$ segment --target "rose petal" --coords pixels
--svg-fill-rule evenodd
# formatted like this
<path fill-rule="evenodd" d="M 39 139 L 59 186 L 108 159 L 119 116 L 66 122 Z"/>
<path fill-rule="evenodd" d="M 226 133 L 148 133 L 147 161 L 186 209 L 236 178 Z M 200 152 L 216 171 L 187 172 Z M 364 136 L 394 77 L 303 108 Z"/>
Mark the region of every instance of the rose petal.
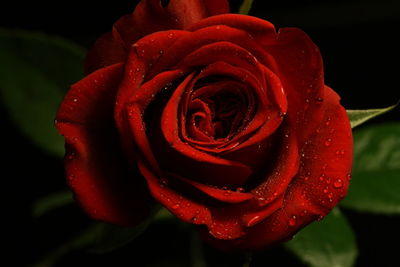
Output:
<path fill-rule="evenodd" d="M 325 86 L 324 119 L 320 122 L 319 126 L 306 142 L 302 149 L 302 166 L 299 180 L 300 179 L 306 189 L 304 193 L 306 198 L 314 205 L 329 210 L 333 208 L 345 195 L 348 188 L 352 162 L 353 143 L 351 130 L 346 111 L 339 103 L 339 96 L 331 89 Z"/>
<path fill-rule="evenodd" d="M 191 0 L 170 0 L 167 7 L 162 7 L 160 0 L 146 0 L 139 3 L 132 14 L 123 17 L 114 24 L 112 32 L 105 35 L 98 40 L 88 55 L 86 59 L 85 69 L 87 73 L 93 72 L 94 70 L 116 63 L 123 62 L 127 55 L 129 47 L 139 39 L 152 33 L 165 30 L 178 29 L 185 29 L 202 19 L 206 17 L 229 12 L 229 6 L 226 0 L 211 1 Z"/>
<path fill-rule="evenodd" d="M 299 139 L 299 143 L 303 143 L 313 131 L 314 132 L 323 115 L 323 109 L 321 109 L 321 103 L 324 97 L 324 90 L 323 65 L 321 56 L 319 50 L 307 35 L 299 29 L 291 28 L 283 28 L 278 32 L 276 43 L 265 48 L 275 57 L 278 67 L 278 75 L 281 79 L 288 101 L 288 119 L 292 124 L 291 128 L 293 132 L 297 134 Z"/>
<path fill-rule="evenodd" d="M 255 39 L 263 45 L 274 41 L 276 34 L 274 25 L 267 21 L 262 19 L 250 16 L 243 15 L 237 14 L 225 14 L 206 18 L 191 26 L 188 30 L 193 31 L 197 31 L 197 30 L 215 25 L 223 25 L 240 30 L 247 33 L 250 37 Z"/>
<path fill-rule="evenodd" d="M 227 189 L 221 189 L 203 184 L 203 183 L 196 182 L 177 175 L 172 175 L 176 178 L 186 183 L 191 185 L 206 194 L 212 198 L 222 202 L 229 203 L 241 203 L 249 200 L 253 198 L 254 197 L 251 193 L 239 192 L 234 191 Z"/>
<path fill-rule="evenodd" d="M 157 149 L 160 153 L 157 158 L 164 162 L 164 166 L 173 172 L 175 171 L 185 177 L 184 173 L 189 173 L 188 177 L 196 178 L 205 183 L 216 185 L 224 185 L 229 184 L 233 186 L 240 186 L 249 176 L 251 171 L 246 165 L 216 157 L 210 154 L 198 150 L 190 146 L 182 141 L 178 133 L 180 132 L 178 125 L 178 109 L 180 100 L 183 94 L 193 79 L 193 75 L 189 75 L 185 80 L 174 92 L 163 111 L 161 119 L 161 127 L 162 133 L 165 139 L 164 149 Z M 152 138 L 152 140 L 160 138 Z M 173 153 L 174 151 L 179 153 Z"/>
<path fill-rule="evenodd" d="M 115 109 L 115 120 L 120 133 L 122 143 L 128 158 L 135 158 L 135 153 L 130 132 L 130 127 L 128 123 L 128 119 L 129 113 L 126 112 L 126 107 L 130 102 L 141 101 L 142 105 L 147 106 L 152 99 L 154 95 L 164 88 L 170 83 L 184 74 L 183 71 L 177 70 L 169 72 L 164 72 L 155 77 L 146 84 L 147 79 L 145 75 L 152 66 L 163 54 L 158 52 L 169 47 L 178 38 L 186 32 L 173 30 L 147 36 L 132 46 L 128 60 L 125 66 L 125 72 L 118 92 Z"/>
<path fill-rule="evenodd" d="M 262 46 L 259 45 L 256 40 L 251 37 L 247 32 L 223 25 L 215 25 L 204 28 L 200 28 L 193 32 L 187 32 L 187 34 L 178 40 L 165 52 L 165 56 L 161 59 L 149 75 L 152 76 L 163 70 L 173 68 L 177 65 L 191 53 L 205 46 L 212 45 L 213 43 L 224 42 L 228 42 L 236 46 L 249 53 L 261 63 L 266 66 L 274 70 L 276 69 L 276 65 L 275 61 Z M 257 72 L 252 71 L 255 76 Z M 273 34 L 274 39 L 276 34 Z"/>
<path fill-rule="evenodd" d="M 116 64 L 93 73 L 73 86 L 66 96 L 57 114 L 56 121 L 57 130 L 66 138 L 66 150 L 65 164 L 68 182 L 76 197 L 88 214 L 97 219 L 112 223 L 123 225 L 133 225 L 139 223 L 148 213 L 152 202 L 148 198 L 148 192 L 139 173 L 124 160 L 123 154 L 118 145 L 118 136 L 112 116 L 113 112 L 115 97 L 122 74 L 123 68 L 122 64 Z"/>
<path fill-rule="evenodd" d="M 228 242 L 205 236 L 213 244 L 226 250 L 233 250 L 262 249 L 287 239 L 308 224 L 316 219 L 320 219 L 328 213 L 347 192 L 352 162 L 352 152 L 353 144 L 350 124 L 345 110 L 339 103 L 339 97 L 329 88 L 325 87 L 324 118 L 305 145 L 302 150 L 303 156 L 299 173 L 287 188 L 282 208 L 278 210 L 269 217 L 248 230 L 246 235 L 239 239 Z"/>

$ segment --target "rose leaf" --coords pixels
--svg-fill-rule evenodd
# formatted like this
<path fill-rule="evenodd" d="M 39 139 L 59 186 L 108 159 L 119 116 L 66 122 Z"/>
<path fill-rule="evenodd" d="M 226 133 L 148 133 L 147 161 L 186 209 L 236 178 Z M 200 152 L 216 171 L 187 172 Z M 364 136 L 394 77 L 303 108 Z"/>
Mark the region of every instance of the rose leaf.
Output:
<path fill-rule="evenodd" d="M 351 267 L 355 262 L 358 252 L 354 234 L 349 224 L 338 208 L 336 208 L 321 221 L 313 223 L 302 230 L 290 241 L 283 246 L 309 266 L 314 267 L 330 267 L 334 266 L 341 267 Z"/>
<path fill-rule="evenodd" d="M 122 227 L 104 223 L 101 223 L 100 229 L 96 239 L 90 247 L 88 248 L 89 252 L 100 254 L 107 253 L 122 247 L 128 244 L 136 238 L 146 230 L 152 221 L 167 220 L 172 217 L 169 214 L 169 212 L 162 208 L 156 207 L 148 218 L 140 224 L 136 226 L 132 227 Z"/>
<path fill-rule="evenodd" d="M 57 108 L 69 86 L 80 79 L 83 75 L 84 50 L 69 41 L 56 37 L 48 36 L 41 33 L 18 30 L 8 30 L 0 29 L 0 98 L 12 121 L 16 123 L 21 132 L 35 144 L 52 155 L 59 156 L 64 155 L 64 142 L 55 129 L 53 122 Z"/>
<path fill-rule="evenodd" d="M 253 0 L 244 0 L 241 5 L 239 9 L 239 14 L 248 15 L 253 3 Z"/>
<path fill-rule="evenodd" d="M 32 210 L 32 214 L 34 218 L 38 218 L 54 210 L 70 204 L 74 203 L 73 195 L 72 192 L 68 191 L 63 191 L 61 192 L 56 192 L 41 198 L 34 203 L 33 202 Z"/>
<path fill-rule="evenodd" d="M 381 115 L 392 110 L 396 107 L 397 107 L 399 103 L 395 104 L 386 108 L 376 109 L 356 110 L 347 110 L 351 125 L 352 129 L 362 124 L 371 119 Z"/>
<path fill-rule="evenodd" d="M 400 195 L 398 191 L 400 187 L 400 123 L 385 123 L 379 125 L 369 126 L 355 132 L 354 137 L 354 160 L 352 178 L 348 194 L 341 204 L 344 207 L 363 212 L 369 212 L 379 214 L 400 214 Z"/>

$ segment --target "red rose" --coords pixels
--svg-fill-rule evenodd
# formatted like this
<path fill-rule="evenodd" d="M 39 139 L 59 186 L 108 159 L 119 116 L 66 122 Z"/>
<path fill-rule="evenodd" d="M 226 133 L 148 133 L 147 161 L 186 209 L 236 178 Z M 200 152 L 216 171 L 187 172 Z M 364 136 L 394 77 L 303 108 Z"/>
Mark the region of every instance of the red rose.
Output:
<path fill-rule="evenodd" d="M 66 138 L 66 158 L 65 163 L 69 184 L 81 205 L 93 218 L 121 225 L 135 225 L 145 217 L 153 204 L 158 202 L 183 221 L 198 225 L 205 238 L 216 245 L 228 249 L 253 249 L 265 247 L 288 238 L 309 223 L 326 215 L 345 195 L 348 187 L 352 160 L 352 138 L 349 120 L 337 94 L 324 84 L 322 60 L 318 49 L 306 34 L 296 28 L 283 28 L 277 34 L 272 23 L 253 17 L 228 13 L 228 6 L 226 0 L 172 0 L 164 7 L 159 0 L 146 0 L 139 3 L 133 14 L 121 18 L 114 26 L 112 31 L 99 39 L 87 58 L 86 68 L 89 75 L 73 86 L 66 96 L 57 114 L 57 128 Z"/>

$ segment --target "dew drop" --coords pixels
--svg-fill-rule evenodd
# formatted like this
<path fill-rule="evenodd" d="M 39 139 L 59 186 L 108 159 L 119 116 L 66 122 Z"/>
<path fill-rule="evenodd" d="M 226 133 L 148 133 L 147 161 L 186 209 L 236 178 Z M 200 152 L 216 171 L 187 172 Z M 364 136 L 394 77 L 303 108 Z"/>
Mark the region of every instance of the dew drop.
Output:
<path fill-rule="evenodd" d="M 323 173 L 319 178 L 320 181 L 324 181 L 325 177 L 325 176 Z"/>
<path fill-rule="evenodd" d="M 163 178 L 159 180 L 159 186 L 163 188 L 167 186 L 168 185 L 168 181 L 164 178 Z"/>
<path fill-rule="evenodd" d="M 331 122 L 331 118 L 328 118 L 325 123 L 326 126 L 329 126 Z"/>
<path fill-rule="evenodd" d="M 328 193 L 328 188 L 327 187 L 322 191 L 326 194 Z"/>
<path fill-rule="evenodd" d="M 251 227 L 258 223 L 260 220 L 260 216 L 256 215 L 258 216 L 255 216 L 252 218 L 247 222 L 247 227 Z"/>
<path fill-rule="evenodd" d="M 334 188 L 338 189 L 343 187 L 343 183 L 341 179 L 336 180 L 333 184 Z"/>
<path fill-rule="evenodd" d="M 175 36 L 174 35 L 173 33 L 169 33 L 168 36 L 169 39 L 171 39 Z"/>
<path fill-rule="evenodd" d="M 165 52 L 162 50 L 160 50 L 159 53 L 161 55 Z"/>
<path fill-rule="evenodd" d="M 328 194 L 328 198 L 331 199 L 333 198 L 333 193 L 331 192 Z"/>
<path fill-rule="evenodd" d="M 351 180 L 352 176 L 351 174 L 347 174 L 347 176 L 346 176 L 348 180 Z"/>
<path fill-rule="evenodd" d="M 239 187 L 235 190 L 240 193 L 246 192 L 245 191 L 245 189 L 243 187 Z"/>
<path fill-rule="evenodd" d="M 294 214 L 289 220 L 289 226 L 295 226 L 296 224 L 296 217 Z"/>
<path fill-rule="evenodd" d="M 321 103 L 325 100 L 321 97 L 319 97 L 316 99 L 317 103 Z"/>
<path fill-rule="evenodd" d="M 322 166 L 322 170 L 326 170 L 328 166 L 328 164 L 325 164 Z"/>
<path fill-rule="evenodd" d="M 231 191 L 227 191 L 222 194 L 225 196 L 230 196 L 232 194 Z"/>
<path fill-rule="evenodd" d="M 332 141 L 332 140 L 333 139 L 329 138 L 327 139 L 326 139 L 324 144 L 326 145 L 324 146 L 328 146 L 327 147 L 331 145 Z"/>
<path fill-rule="evenodd" d="M 67 156 L 68 161 L 69 160 L 70 160 L 74 159 L 75 155 L 75 153 L 73 152 L 71 153 Z"/>
<path fill-rule="evenodd" d="M 180 204 L 176 204 L 171 208 L 175 210 L 179 208 L 180 206 Z"/>
<path fill-rule="evenodd" d="M 73 102 L 77 103 L 75 102 L 78 102 L 78 100 L 79 99 L 75 98 L 74 97 Z"/>
<path fill-rule="evenodd" d="M 334 153 L 336 153 L 336 155 L 344 155 L 345 153 L 345 151 L 343 150 L 338 150 Z"/>

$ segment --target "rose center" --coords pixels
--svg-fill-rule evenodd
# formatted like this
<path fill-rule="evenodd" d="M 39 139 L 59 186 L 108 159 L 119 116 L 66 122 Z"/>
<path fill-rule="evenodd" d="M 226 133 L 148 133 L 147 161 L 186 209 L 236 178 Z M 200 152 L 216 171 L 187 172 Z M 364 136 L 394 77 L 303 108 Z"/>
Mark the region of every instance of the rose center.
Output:
<path fill-rule="evenodd" d="M 255 108 L 249 105 L 249 98 L 240 82 L 228 80 L 199 86 L 193 90 L 188 104 L 186 126 L 188 135 L 193 139 L 206 141 L 229 140 L 237 133 L 241 131 L 247 124 Z"/>

